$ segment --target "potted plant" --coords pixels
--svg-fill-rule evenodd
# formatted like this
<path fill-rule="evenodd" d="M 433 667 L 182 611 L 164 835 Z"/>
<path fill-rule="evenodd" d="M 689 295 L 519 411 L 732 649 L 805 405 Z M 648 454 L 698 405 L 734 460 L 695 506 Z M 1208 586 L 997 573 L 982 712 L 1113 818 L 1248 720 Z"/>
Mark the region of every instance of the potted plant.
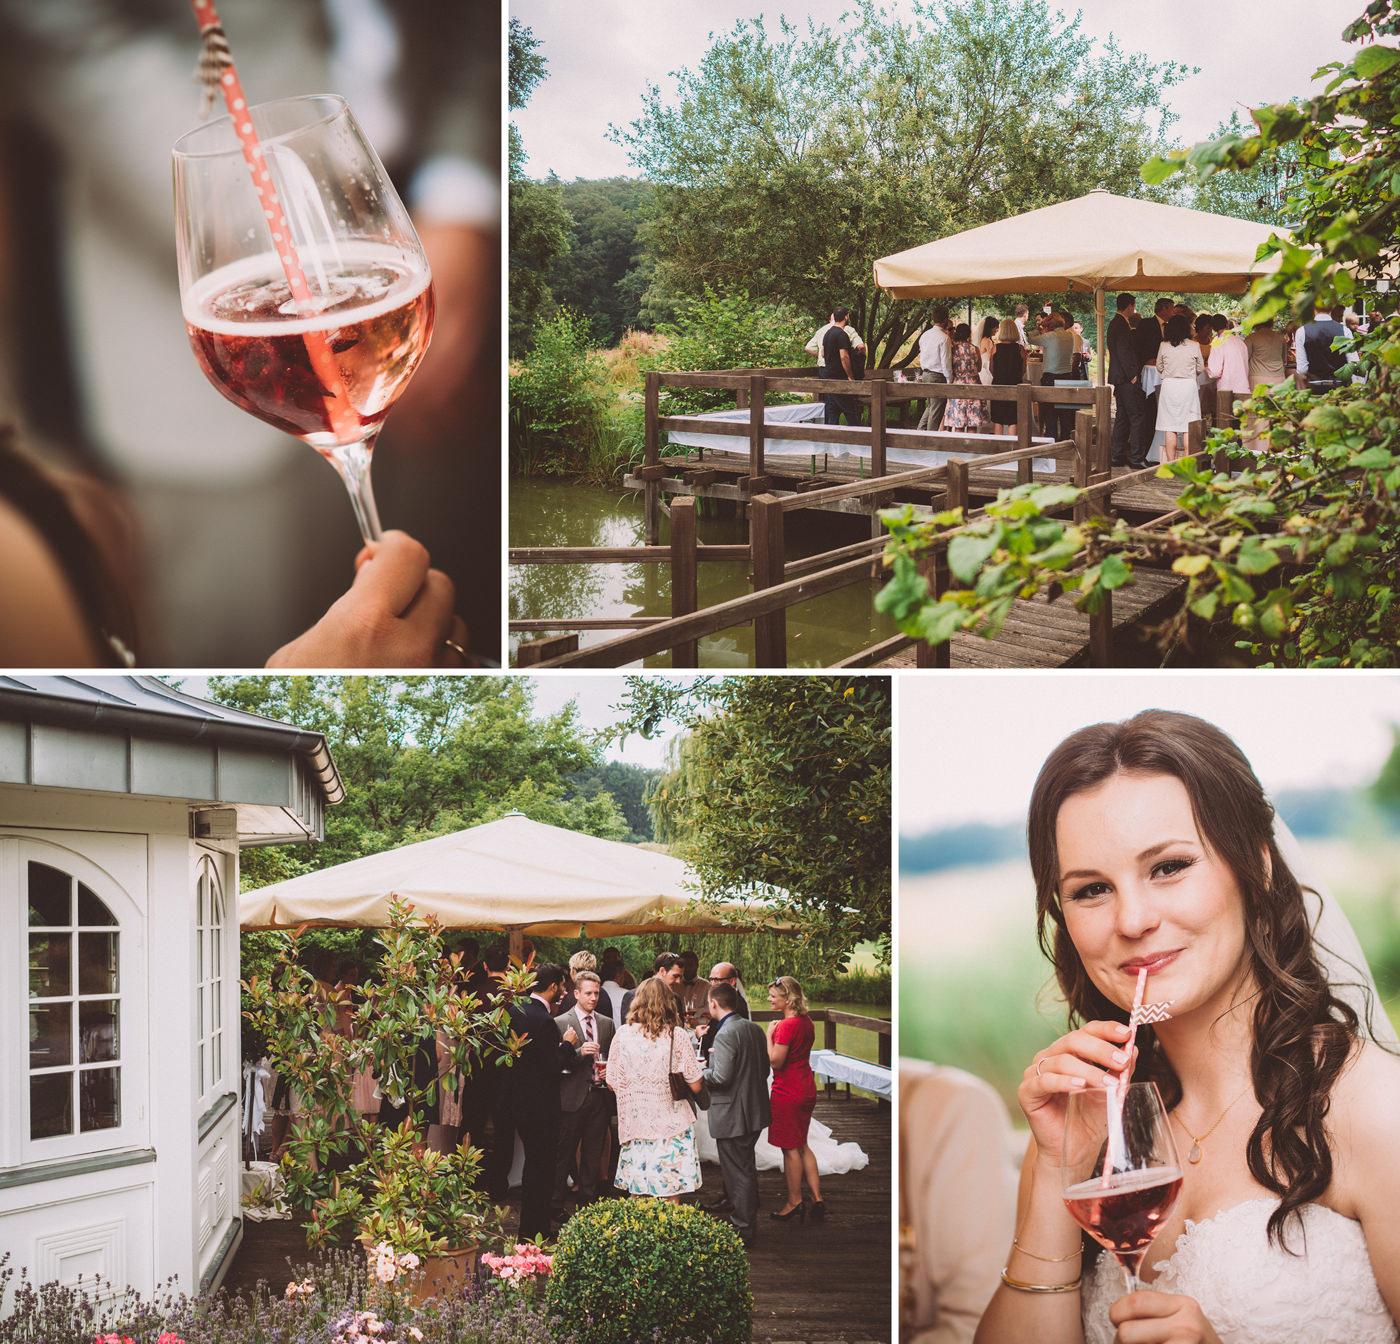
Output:
<path fill-rule="evenodd" d="M 524 1042 L 511 1032 L 503 1003 L 483 1004 L 462 987 L 458 956 L 444 957 L 438 924 L 418 917 L 407 903 L 395 902 L 380 941 L 383 951 L 377 974 L 363 986 L 359 1003 L 351 1005 L 347 988 L 322 984 L 295 960 L 298 930 L 289 934 L 272 974 L 246 982 L 247 1017 L 265 1036 L 270 1060 L 292 1088 L 297 1100 L 281 1162 L 287 1200 L 305 1222 L 310 1246 L 358 1236 L 375 1262 L 376 1247 L 387 1246 L 396 1263 L 409 1256 L 422 1262 L 424 1293 L 441 1277 L 473 1272 L 477 1251 L 502 1242 L 504 1213 L 475 1188 L 481 1153 L 465 1143 L 455 1152 L 441 1153 L 426 1148 L 427 1110 L 440 1088 L 455 1088 L 472 1069 L 512 1062 Z M 366 1066 L 372 1069 L 382 1091 L 406 1113 L 401 1125 L 392 1129 L 354 1111 L 350 1101 L 354 1080 Z M 528 993 L 529 973 L 517 968 L 501 979 L 499 998 Z M 442 1071 L 422 1069 L 423 1052 L 439 1036 L 444 1043 Z"/>

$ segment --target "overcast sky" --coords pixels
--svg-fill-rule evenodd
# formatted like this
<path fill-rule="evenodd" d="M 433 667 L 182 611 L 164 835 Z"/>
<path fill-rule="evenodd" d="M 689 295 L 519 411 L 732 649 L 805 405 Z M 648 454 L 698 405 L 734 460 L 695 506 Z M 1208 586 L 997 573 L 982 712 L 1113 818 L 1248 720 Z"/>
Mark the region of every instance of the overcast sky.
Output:
<path fill-rule="evenodd" d="M 1087 724 L 1120 720 L 1149 707 L 1189 712 L 1213 722 L 1235 738 L 1268 793 L 1291 787 L 1371 783 L 1392 747 L 1391 725 L 1400 726 L 1400 674 L 1355 672 L 1115 673 L 1109 676 L 1077 671 L 1050 674 L 983 673 L 970 676 L 954 673 L 898 678 L 898 809 L 900 833 L 913 836 L 940 826 L 979 820 L 995 824 L 1023 820 L 1036 774 L 1047 755 L 1066 735 Z"/>
<path fill-rule="evenodd" d="M 583 6 L 556 0 L 511 0 L 510 11 L 540 38 L 549 70 L 524 109 L 513 114 L 528 154 L 527 172 L 538 179 L 553 171 L 565 180 L 636 174 L 623 150 L 606 137 L 609 124 L 625 127 L 641 115 L 643 94 L 649 81 L 674 96 L 673 71 L 696 68 L 712 33 L 728 33 L 742 20 L 765 14 L 774 33 L 778 15 L 836 26 L 850 0 L 808 0 L 804 3 L 763 3 L 759 0 L 596 0 Z M 1059 5 L 1050 6 L 1070 15 L 1081 10 L 1083 32 L 1101 41 L 1115 35 L 1124 51 L 1143 51 L 1157 61 L 1176 61 L 1201 71 L 1170 92 L 1170 104 L 1180 117 L 1174 128 L 1184 145 L 1208 137 L 1234 107 L 1246 108 L 1313 92 L 1309 82 L 1316 68 L 1351 51 L 1339 34 L 1364 8 L 1363 0 L 1190 0 L 1137 4 L 1122 0 L 1087 0 Z M 882 9 L 910 19 L 909 0 L 887 0 Z"/>

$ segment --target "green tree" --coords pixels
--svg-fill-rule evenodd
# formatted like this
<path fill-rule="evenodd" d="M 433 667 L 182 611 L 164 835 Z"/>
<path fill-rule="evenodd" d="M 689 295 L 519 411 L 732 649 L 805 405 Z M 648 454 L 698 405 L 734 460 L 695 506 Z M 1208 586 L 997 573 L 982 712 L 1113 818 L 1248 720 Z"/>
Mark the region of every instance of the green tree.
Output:
<path fill-rule="evenodd" d="M 609 795 L 616 803 L 628 828 L 628 833 L 624 838 L 635 844 L 654 840 L 654 833 L 646 801 L 651 784 L 662 774 L 660 770 L 609 759 L 593 769 L 577 773 L 568 779 L 570 798 L 591 799 L 601 794 Z"/>
<path fill-rule="evenodd" d="M 1317 395 L 1290 385 L 1259 389 L 1245 407 L 1268 446 L 1255 460 L 1243 452 L 1238 432 L 1217 432 L 1207 447 L 1230 452 L 1235 473 L 1217 473 L 1193 459 L 1180 460 L 1158 473 L 1179 483 L 1183 520 L 1165 529 L 1138 529 L 1121 520 L 1096 519 L 1078 528 L 1053 515 L 1077 496 L 1064 487 L 1030 486 L 1004 493 L 987 520 L 967 524 L 954 512 L 919 521 L 908 508 L 887 513 L 893 579 L 878 599 L 906 632 L 937 643 L 962 628 L 994 633 L 1018 597 L 1065 587 L 1086 610 L 1097 610 L 1107 593 L 1131 581 L 1134 562 L 1167 565 L 1187 579 L 1181 608 L 1163 630 L 1168 643 L 1186 638 L 1190 616 L 1231 626 L 1256 662 L 1292 666 L 1395 666 L 1400 657 L 1400 608 L 1394 589 L 1400 566 L 1400 321 L 1396 318 L 1397 224 L 1400 214 L 1400 9 L 1395 0 L 1374 0 L 1343 35 L 1360 45 L 1353 60 L 1324 66 L 1325 89 L 1316 97 L 1255 109 L 1253 136 L 1230 135 L 1147 163 L 1142 174 L 1155 184 L 1182 170 L 1206 185 L 1222 172 L 1251 173 L 1266 156 L 1297 152 L 1310 167 L 1287 209 L 1297 214 L 1292 238 L 1276 241 L 1277 269 L 1256 281 L 1248 297 L 1254 320 L 1299 319 L 1366 294 L 1374 330 L 1356 346 L 1361 358 L 1351 382 Z M 940 530 L 950 538 L 949 565 L 964 587 L 932 603 L 914 560 Z"/>
<path fill-rule="evenodd" d="M 1252 167 L 1231 173 L 1213 175 L 1195 185 L 1194 206 L 1200 210 L 1282 227 L 1290 227 L 1302 205 L 1298 198 L 1302 190 L 1305 171 L 1296 143 L 1290 142 L 1261 152 Z M 1230 118 L 1216 128 L 1212 139 L 1243 138 L 1250 131 L 1237 110 L 1232 110 Z"/>
<path fill-rule="evenodd" d="M 558 308 L 550 318 L 536 320 L 531 351 L 510 371 L 509 394 L 511 417 L 509 436 L 512 469 L 520 474 L 558 473 L 581 461 L 591 443 L 596 442 L 605 418 L 608 398 L 603 379 L 603 362 L 593 348 L 592 330 L 585 317 L 567 308 Z"/>
<path fill-rule="evenodd" d="M 624 718 L 615 732 L 653 734 L 665 720 L 676 721 L 689 730 L 668 771 L 652 790 L 651 807 L 657 833 L 696 870 L 701 901 L 721 901 L 757 887 L 772 888 L 773 914 L 798 923 L 800 942 L 846 953 L 863 941 L 879 943 L 888 961 L 891 906 L 891 683 L 887 677 L 702 677 L 688 684 L 630 676 Z"/>
<path fill-rule="evenodd" d="M 519 810 L 535 819 L 614 839 L 628 830 L 609 794 L 569 799 L 566 778 L 595 765 L 599 754 L 578 725 L 572 704 L 544 718 L 533 714 L 533 688 L 527 680 L 507 677 L 337 677 L 259 676 L 243 678 L 210 678 L 209 698 L 324 733 L 347 788 L 344 802 L 327 810 L 324 843 L 296 851 L 296 866 L 308 871 L 458 830 Z M 272 850 L 246 856 L 243 868 L 245 890 L 291 874 L 284 858 L 256 862 L 264 852 L 279 857 L 286 851 Z"/>
<path fill-rule="evenodd" d="M 652 193 L 649 182 L 619 177 L 599 180 L 578 180 L 560 186 L 561 200 L 572 221 L 568 251 L 552 262 L 544 278 L 556 300 L 584 315 L 591 325 L 595 342 L 604 346 L 617 343 L 627 329 L 643 326 L 639 300 L 648 268 L 642 260 L 641 218 Z"/>
<path fill-rule="evenodd" d="M 755 19 L 714 40 L 697 69 L 681 71 L 673 104 L 652 85 L 639 120 L 611 132 L 654 186 L 654 213 L 649 235 L 660 292 L 747 291 L 758 299 L 794 304 L 812 320 L 823 320 L 837 302 L 851 306 L 854 324 L 884 365 L 919 328 L 928 305 L 890 300 L 872 285 L 872 261 L 883 255 L 1103 186 L 1127 195 L 1163 195 L 1144 186 L 1137 168 L 1159 146 L 1172 119 L 1161 96 L 1187 74 L 1183 67 L 1122 52 L 1112 41 L 1101 49 L 1041 0 L 1009 6 L 990 0 L 917 2 L 907 24 L 869 0 L 860 0 L 842 30 L 781 20 L 776 35 Z"/>
<path fill-rule="evenodd" d="M 524 173 L 525 149 L 516 125 L 511 121 L 508 132 L 509 242 L 509 338 L 512 355 L 526 348 L 533 320 L 553 302 L 543 274 L 555 259 L 567 250 L 570 221 L 556 188 L 531 181 Z M 546 76 L 547 63 L 539 50 L 540 42 L 516 17 L 510 17 L 508 38 L 509 104 L 511 111 L 523 108 L 535 86 Z"/>
<path fill-rule="evenodd" d="M 717 294 L 706 287 L 701 296 L 679 298 L 675 320 L 657 326 L 665 341 L 656 354 L 640 362 L 642 370 L 683 371 L 767 367 L 798 367 L 810 362 L 803 349 L 811 325 L 790 306 L 753 300 L 744 290 L 729 294 Z M 662 389 L 662 414 L 683 414 L 733 407 L 734 392 L 705 388 L 667 387 Z"/>

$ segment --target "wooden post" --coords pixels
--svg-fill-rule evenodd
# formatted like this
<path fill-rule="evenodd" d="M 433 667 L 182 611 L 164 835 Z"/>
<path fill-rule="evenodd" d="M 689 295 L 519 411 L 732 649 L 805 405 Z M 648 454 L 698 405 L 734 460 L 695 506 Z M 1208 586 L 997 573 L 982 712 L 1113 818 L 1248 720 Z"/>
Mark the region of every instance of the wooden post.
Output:
<path fill-rule="evenodd" d="M 872 477 L 883 477 L 886 473 L 886 398 L 889 384 L 883 379 L 878 379 L 871 384 L 871 423 Z"/>
<path fill-rule="evenodd" d="M 923 555 L 917 562 L 918 573 L 928 581 L 930 599 L 936 601 L 949 590 L 950 582 L 945 543 L 937 543 L 931 550 Z M 917 668 L 949 669 L 951 665 L 951 641 L 934 646 L 918 639 L 915 646 Z"/>
<path fill-rule="evenodd" d="M 1240 422 L 1235 412 L 1236 393 L 1217 389 L 1215 423 L 1218 428 L 1238 428 Z M 1222 447 L 1214 455 L 1213 466 L 1217 472 L 1229 474 L 1231 467 L 1229 455 Z"/>
<path fill-rule="evenodd" d="M 646 372 L 644 384 L 645 441 L 643 477 L 647 476 L 647 468 L 659 470 L 659 372 Z M 646 545 L 654 545 L 659 543 L 659 520 L 661 497 L 659 481 L 647 478 L 644 484 L 644 540 Z"/>
<path fill-rule="evenodd" d="M 758 591 L 783 583 L 785 574 L 783 510 L 780 501 L 772 495 L 755 495 L 750 502 L 750 529 L 754 590 Z M 761 668 L 781 668 L 786 666 L 786 641 L 785 610 L 777 611 L 754 618 L 755 666 Z"/>
<path fill-rule="evenodd" d="M 523 961 L 524 953 L 524 937 L 522 929 L 516 927 L 509 930 L 509 944 L 508 953 L 510 957 L 519 961 Z"/>
<path fill-rule="evenodd" d="M 837 1048 L 837 1024 L 828 1017 L 823 1020 L 823 1048 L 835 1052 Z"/>
<path fill-rule="evenodd" d="M 966 460 L 958 459 L 949 459 L 947 463 L 947 508 L 952 509 L 962 509 L 965 522 L 967 513 L 969 497 L 968 464 Z"/>
<path fill-rule="evenodd" d="M 518 646 L 516 664 L 518 668 L 532 666 L 546 659 L 577 651 L 579 644 L 579 638 L 576 633 L 559 635 L 522 643 Z"/>
<path fill-rule="evenodd" d="M 1111 590 L 1104 593 L 1103 607 L 1097 612 L 1089 617 L 1089 655 L 1091 667 L 1106 668 L 1112 666 L 1111 657 L 1113 618 L 1112 611 L 1113 599 Z"/>
<path fill-rule="evenodd" d="M 644 421 L 645 425 L 644 456 L 644 465 L 651 466 L 659 465 L 659 371 L 649 371 L 644 376 Z"/>
<path fill-rule="evenodd" d="M 698 580 L 696 502 L 694 496 L 677 496 L 673 501 L 670 513 L 671 570 L 671 614 L 673 618 L 690 614 L 698 609 Z M 698 640 L 692 639 L 676 645 L 672 651 L 672 668 L 698 668 Z"/>
<path fill-rule="evenodd" d="M 1204 422 L 1198 419 L 1189 422 L 1186 438 L 1186 453 L 1191 456 L 1200 457 L 1204 452 Z"/>
<path fill-rule="evenodd" d="M 1091 476 L 1099 474 L 1106 476 L 1111 475 L 1112 465 L 1112 390 L 1107 384 L 1094 387 L 1095 400 L 1093 405 L 1094 425 L 1094 451 L 1092 457 Z"/>
<path fill-rule="evenodd" d="M 756 479 L 764 476 L 764 423 L 766 378 L 761 373 L 750 376 L 749 397 L 749 450 L 750 460 L 749 475 Z"/>
<path fill-rule="evenodd" d="M 877 1045 L 877 1062 L 882 1066 L 888 1068 L 892 1066 L 892 1036 L 888 1033 L 877 1033 L 876 1037 Z"/>
<path fill-rule="evenodd" d="M 1094 430 L 1094 411 L 1082 410 L 1075 414 L 1074 433 L 1075 455 L 1074 461 L 1073 482 L 1076 487 L 1082 489 L 1109 477 L 1109 472 L 1094 472 L 1093 461 L 1095 455 Z M 1096 512 L 1108 512 L 1101 504 L 1092 504 L 1081 498 L 1074 505 L 1074 520 L 1076 524 L 1083 524 Z"/>
<path fill-rule="evenodd" d="M 1017 449 L 1023 451 L 1029 449 L 1032 435 L 1032 411 L 1031 387 L 1028 382 L 1021 382 L 1016 389 L 1017 415 Z M 1017 463 L 1017 484 L 1026 484 L 1032 480 L 1032 462 L 1030 458 L 1025 458 Z"/>

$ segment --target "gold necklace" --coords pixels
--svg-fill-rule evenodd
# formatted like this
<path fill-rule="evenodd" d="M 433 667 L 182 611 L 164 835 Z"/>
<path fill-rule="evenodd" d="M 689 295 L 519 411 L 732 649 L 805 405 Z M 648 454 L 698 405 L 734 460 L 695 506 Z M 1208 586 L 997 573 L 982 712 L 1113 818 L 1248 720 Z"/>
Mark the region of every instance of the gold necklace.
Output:
<path fill-rule="evenodd" d="M 1203 1154 L 1202 1143 L 1220 1124 L 1231 1109 L 1253 1086 L 1252 1080 L 1227 1106 L 1212 1126 L 1199 1136 L 1193 1133 L 1174 1109 L 1172 1116 L 1193 1141 L 1192 1147 L 1188 1154 L 1188 1163 L 1197 1164 L 1202 1160 Z"/>

